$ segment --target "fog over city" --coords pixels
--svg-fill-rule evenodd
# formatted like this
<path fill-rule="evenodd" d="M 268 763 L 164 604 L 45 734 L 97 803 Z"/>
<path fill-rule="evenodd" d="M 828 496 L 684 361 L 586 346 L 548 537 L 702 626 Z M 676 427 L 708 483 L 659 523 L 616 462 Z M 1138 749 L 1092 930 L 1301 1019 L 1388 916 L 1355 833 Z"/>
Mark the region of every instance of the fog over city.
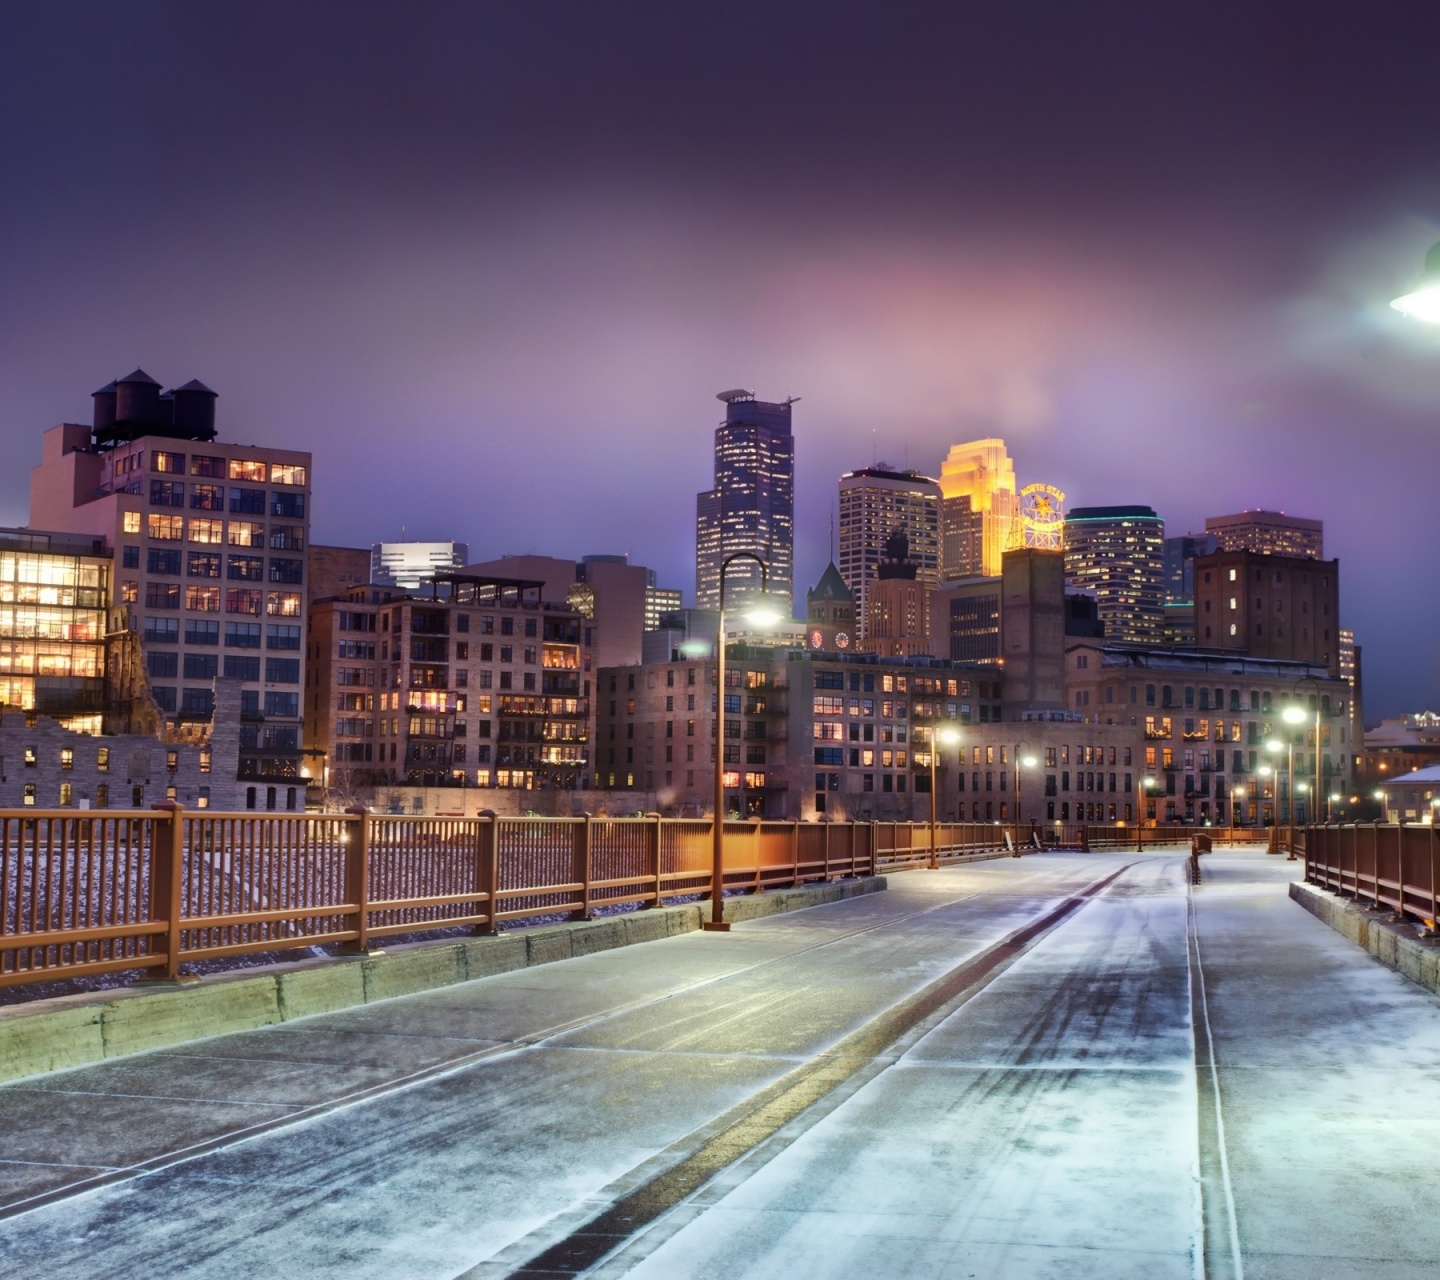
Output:
<path fill-rule="evenodd" d="M 1341 559 L 1341 617 L 1363 647 L 1366 720 L 1440 703 L 1440 604 L 1432 588 L 1440 337 L 1390 310 L 1440 233 L 1434 59 L 1440 13 L 1415 5 L 890 5 L 394 5 L 47 4 L 11 11 L 1 51 L 0 375 L 5 391 L 0 524 L 21 525 L 45 427 L 90 418 L 89 392 L 139 365 L 170 386 L 197 377 L 218 391 L 221 437 L 314 452 L 314 540 L 355 546 L 398 537 L 467 539 L 474 554 L 623 552 L 693 593 L 695 493 L 709 486 L 717 390 L 743 386 L 796 404 L 796 583 L 814 583 L 826 566 L 837 476 L 878 459 L 935 473 L 950 443 L 1001 434 L 1021 480 L 1057 484 L 1073 505 L 1152 504 L 1174 535 L 1202 528 L 1204 517 L 1261 506 L 1324 520 L 1327 554 Z"/>

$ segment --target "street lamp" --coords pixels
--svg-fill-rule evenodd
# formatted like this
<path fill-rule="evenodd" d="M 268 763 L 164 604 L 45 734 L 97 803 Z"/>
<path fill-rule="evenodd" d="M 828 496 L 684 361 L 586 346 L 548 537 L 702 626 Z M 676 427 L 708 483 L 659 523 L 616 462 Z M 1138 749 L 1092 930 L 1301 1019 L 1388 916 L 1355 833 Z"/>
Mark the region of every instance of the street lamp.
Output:
<path fill-rule="evenodd" d="M 1257 787 L 1259 825 L 1264 826 L 1264 819 L 1263 804 L 1265 793 L 1265 781 L 1276 773 L 1271 765 L 1260 765 L 1256 771 L 1260 779 Z M 1278 784 L 1273 793 L 1278 802 Z"/>
<path fill-rule="evenodd" d="M 1333 806 L 1342 800 L 1342 794 L 1333 792 L 1327 796 L 1327 802 L 1326 819 L 1327 823 L 1333 821 Z"/>
<path fill-rule="evenodd" d="M 1233 788 L 1231 794 L 1231 820 L 1233 826 L 1240 827 L 1245 825 L 1242 820 L 1244 815 L 1243 804 L 1246 794 L 1246 789 L 1242 786 Z"/>
<path fill-rule="evenodd" d="M 1021 756 L 1021 748 L 1029 749 L 1029 743 L 1020 742 L 1013 745 L 1013 761 L 1015 782 L 1016 814 L 1014 849 L 1015 856 L 1019 857 L 1020 839 L 1020 828 L 1023 821 L 1022 788 L 1022 768 L 1034 768 L 1038 759 L 1032 755 Z"/>
<path fill-rule="evenodd" d="M 1388 800 L 1387 793 L 1382 789 L 1378 789 L 1372 793 L 1374 798 L 1381 802 L 1382 808 L 1382 822 L 1388 822 Z"/>
<path fill-rule="evenodd" d="M 1430 248 L 1426 255 L 1422 277 L 1415 290 L 1394 299 L 1390 304 L 1392 308 L 1417 320 L 1427 323 L 1440 323 L 1440 242 Z"/>
<path fill-rule="evenodd" d="M 725 597 L 726 573 L 731 564 L 738 559 L 749 559 L 759 565 L 761 574 L 761 594 L 746 611 L 747 621 L 758 627 L 773 626 L 782 615 L 768 600 L 768 567 L 758 556 L 744 551 L 731 554 L 721 564 L 719 574 L 719 604 L 717 622 L 716 663 L 717 681 L 715 709 L 715 775 L 711 898 L 712 904 L 711 920 L 702 924 L 703 929 L 711 931 L 729 931 L 731 925 L 723 919 L 724 842 L 724 802 L 725 644 Z"/>
<path fill-rule="evenodd" d="M 1143 775 L 1136 780 L 1136 808 L 1137 852 L 1143 852 L 1143 840 L 1144 808 L 1146 801 L 1146 793 L 1157 786 L 1157 781 L 1154 777 Z"/>
<path fill-rule="evenodd" d="M 1315 701 L 1314 732 L 1315 804 L 1318 811 L 1319 796 L 1323 794 L 1323 786 L 1321 756 L 1321 733 L 1322 701 L 1319 683 L 1314 677 L 1305 676 L 1295 682 L 1292 692 L 1297 691 L 1303 683 L 1312 685 Z M 1306 718 L 1304 709 L 1296 704 L 1286 707 L 1283 715 L 1285 720 L 1293 726 L 1304 722 Z"/>
<path fill-rule="evenodd" d="M 936 837 L 937 811 L 937 787 L 936 778 L 937 758 L 940 744 L 950 745 L 958 742 L 960 738 L 959 729 L 952 725 L 932 727 L 929 756 L 930 766 L 930 820 L 928 869 L 938 869 L 938 861 Z"/>

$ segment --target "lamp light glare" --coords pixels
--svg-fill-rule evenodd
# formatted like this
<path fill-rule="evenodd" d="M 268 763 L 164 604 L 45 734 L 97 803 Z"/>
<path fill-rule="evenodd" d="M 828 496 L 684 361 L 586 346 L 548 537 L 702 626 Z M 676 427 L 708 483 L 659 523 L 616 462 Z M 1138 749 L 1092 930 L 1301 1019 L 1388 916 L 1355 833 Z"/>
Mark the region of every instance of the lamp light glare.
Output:
<path fill-rule="evenodd" d="M 1298 724 L 1303 723 L 1306 719 L 1306 713 L 1301 707 L 1292 704 L 1284 709 L 1283 713 L 1283 718 L 1287 723 L 1294 724 Z"/>
<path fill-rule="evenodd" d="M 1396 298 L 1390 304 L 1393 309 L 1423 323 L 1440 324 L 1440 243 L 1436 243 L 1427 252 L 1423 274 L 1418 287 L 1409 293 Z"/>

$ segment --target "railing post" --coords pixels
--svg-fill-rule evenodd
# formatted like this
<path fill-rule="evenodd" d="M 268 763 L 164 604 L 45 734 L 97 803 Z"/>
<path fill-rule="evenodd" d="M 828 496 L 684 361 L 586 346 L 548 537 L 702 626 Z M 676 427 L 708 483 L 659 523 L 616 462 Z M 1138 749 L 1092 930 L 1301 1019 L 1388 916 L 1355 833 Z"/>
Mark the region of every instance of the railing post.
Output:
<path fill-rule="evenodd" d="M 796 821 L 791 824 L 792 873 L 789 884 L 793 887 L 799 884 L 799 857 L 800 823 Z M 829 864 L 827 855 L 827 869 Z"/>
<path fill-rule="evenodd" d="M 477 815 L 477 838 L 475 875 L 477 891 L 486 903 L 487 921 L 474 925 L 474 932 L 478 935 L 492 935 L 498 931 L 498 841 L 494 811 L 482 810 Z"/>
<path fill-rule="evenodd" d="M 822 845 L 824 866 L 828 869 L 831 859 L 831 824 L 825 823 L 823 827 L 823 833 Z M 852 876 L 855 872 L 855 855 L 854 842 L 855 828 L 852 822 L 850 837 L 850 857 L 849 862 Z"/>
<path fill-rule="evenodd" d="M 570 914 L 573 919 L 586 920 L 591 918 L 592 840 L 592 816 L 587 814 L 581 821 L 574 826 L 575 837 L 575 872 L 574 877 L 582 886 L 581 906 Z"/>
<path fill-rule="evenodd" d="M 663 905 L 662 882 L 662 831 L 664 819 L 658 812 L 646 816 L 654 819 L 653 823 L 647 821 L 646 834 L 646 856 L 647 874 L 653 875 L 654 892 L 651 899 L 641 904 L 642 909 L 657 908 Z"/>
<path fill-rule="evenodd" d="M 341 949 L 349 953 L 364 953 L 368 951 L 369 901 L 370 824 L 368 810 L 357 806 L 346 809 L 345 874 L 346 900 L 354 905 L 356 938 L 344 944 Z"/>
<path fill-rule="evenodd" d="M 183 807 L 176 801 L 166 800 L 152 804 L 152 810 L 166 813 L 166 819 L 156 819 L 151 838 L 151 852 L 149 916 L 152 922 L 163 918 L 167 925 L 163 937 L 167 954 L 162 980 L 177 981 L 179 974 L 180 956 L 184 838 Z"/>
<path fill-rule="evenodd" d="M 876 822 L 870 821 L 869 828 L 868 873 L 872 877 L 877 873 L 878 859 L 878 828 Z"/>

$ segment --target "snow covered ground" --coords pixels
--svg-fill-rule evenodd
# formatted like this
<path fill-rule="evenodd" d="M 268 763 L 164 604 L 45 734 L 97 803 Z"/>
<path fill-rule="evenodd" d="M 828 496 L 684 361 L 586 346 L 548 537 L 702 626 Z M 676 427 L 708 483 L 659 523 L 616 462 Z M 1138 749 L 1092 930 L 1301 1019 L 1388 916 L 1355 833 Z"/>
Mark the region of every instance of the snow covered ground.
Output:
<path fill-rule="evenodd" d="M 1421 1277 L 1440 1253 L 1440 1227 L 1425 1209 L 1440 1189 L 1432 1154 L 1440 1137 L 1440 1001 L 1378 965 L 1285 897 L 1294 866 L 1253 851 L 1206 857 L 1205 883 L 1191 894 L 1175 855 L 1044 855 L 892 876 L 890 892 L 738 926 L 730 935 L 694 934 L 0 1088 L 0 1203 L 51 1192 L 62 1198 L 0 1219 L 4 1271 L 25 1276 L 483 1277 L 509 1275 L 541 1253 L 550 1265 L 611 1205 L 640 1205 L 632 1222 L 609 1220 L 596 1276 L 913 1277 Z M 872 1031 L 985 956 L 1000 965 L 882 1045 Z M 1024 946 L 996 945 L 1115 871 L 1121 875 Z M 681 1174 L 719 1149 L 718 1173 L 692 1188 Z M 95 1173 L 114 1181 L 70 1196 L 64 1187 Z M 246 1124 L 279 1122 L 247 1140 Z M 760 1120 L 791 1098 L 774 1126 Z"/>

